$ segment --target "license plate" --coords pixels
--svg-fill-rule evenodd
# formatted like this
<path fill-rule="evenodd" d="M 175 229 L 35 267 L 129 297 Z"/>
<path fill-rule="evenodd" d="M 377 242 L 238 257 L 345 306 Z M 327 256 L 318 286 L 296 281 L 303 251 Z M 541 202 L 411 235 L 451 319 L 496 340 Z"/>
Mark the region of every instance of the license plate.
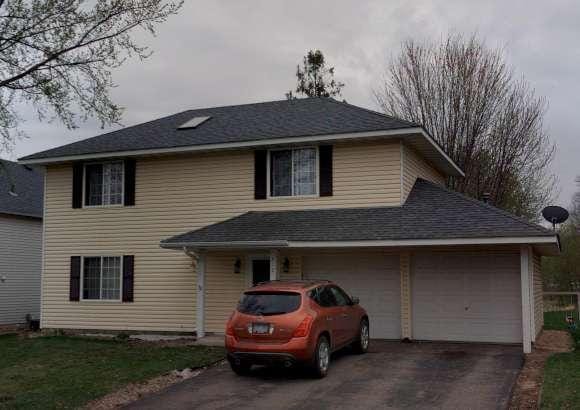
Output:
<path fill-rule="evenodd" d="M 270 326 L 269 324 L 261 323 L 253 323 L 252 326 L 252 333 L 255 334 L 268 334 L 269 332 Z"/>

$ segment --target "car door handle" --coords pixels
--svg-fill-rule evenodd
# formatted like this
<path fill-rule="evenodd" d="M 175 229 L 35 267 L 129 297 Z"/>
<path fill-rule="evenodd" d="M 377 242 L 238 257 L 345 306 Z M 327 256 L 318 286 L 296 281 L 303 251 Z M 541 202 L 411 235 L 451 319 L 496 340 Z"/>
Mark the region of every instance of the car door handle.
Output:
<path fill-rule="evenodd" d="M 330 316 L 327 316 L 326 319 L 327 321 L 331 321 L 334 319 Z"/>
<path fill-rule="evenodd" d="M 349 317 L 348 314 L 342 314 L 343 319 L 344 318 L 348 318 Z"/>

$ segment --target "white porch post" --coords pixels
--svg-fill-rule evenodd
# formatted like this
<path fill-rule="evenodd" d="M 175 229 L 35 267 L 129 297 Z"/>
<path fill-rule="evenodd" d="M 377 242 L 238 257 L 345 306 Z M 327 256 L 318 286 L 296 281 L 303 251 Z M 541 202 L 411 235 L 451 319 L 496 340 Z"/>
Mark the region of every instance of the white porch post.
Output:
<path fill-rule="evenodd" d="M 535 298 L 534 291 L 535 293 L 534 284 L 534 256 L 532 247 L 528 247 L 528 272 L 530 280 L 529 281 L 530 305 L 530 325 L 531 339 L 532 343 L 535 343 L 536 339 L 535 309 Z"/>
<path fill-rule="evenodd" d="M 279 261 L 279 251 L 277 250 L 270 250 L 270 257 L 269 255 L 270 263 L 270 280 L 278 280 L 279 278 L 279 269 L 278 265 Z"/>
<path fill-rule="evenodd" d="M 198 338 L 201 338 L 205 336 L 205 328 L 204 324 L 205 320 L 205 286 L 206 264 L 206 258 L 205 254 L 200 252 L 198 255 L 196 268 L 197 286 L 196 309 L 196 333 Z"/>
<path fill-rule="evenodd" d="M 531 314 L 530 291 L 530 280 L 529 263 L 530 253 L 529 246 L 521 246 L 520 251 L 521 285 L 522 312 L 523 348 L 524 353 L 531 353 L 532 348 L 531 325 Z"/>

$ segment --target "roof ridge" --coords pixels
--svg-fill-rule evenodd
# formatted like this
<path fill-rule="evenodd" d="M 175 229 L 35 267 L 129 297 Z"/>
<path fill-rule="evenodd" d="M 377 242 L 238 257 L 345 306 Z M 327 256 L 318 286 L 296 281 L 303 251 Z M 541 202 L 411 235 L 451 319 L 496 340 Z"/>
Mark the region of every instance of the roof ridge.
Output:
<path fill-rule="evenodd" d="M 374 115 L 379 116 L 385 118 L 396 120 L 414 127 L 422 127 L 419 124 L 397 117 L 389 115 L 364 107 L 357 106 L 349 103 L 345 101 L 339 101 L 331 97 L 328 97 L 329 101 L 338 104 L 342 104 L 353 110 L 362 110 Z"/>
<path fill-rule="evenodd" d="M 539 225 L 531 222 L 522 217 L 517 216 L 509 212 L 489 204 L 483 202 L 459 192 L 450 189 L 419 177 L 417 180 L 421 181 L 446 192 L 454 195 L 464 200 L 471 202 L 480 207 L 494 212 L 503 216 L 508 217 L 514 220 L 525 224 L 530 227 L 545 233 L 552 233 L 550 230 Z"/>
<path fill-rule="evenodd" d="M 314 100 L 321 99 L 319 100 L 331 99 L 331 97 L 324 97 L 318 96 L 320 97 L 310 97 L 287 99 L 283 99 L 264 101 L 252 102 L 248 103 L 236 104 L 221 105 L 205 107 L 197 108 L 192 108 L 182 112 L 195 111 L 199 111 L 217 109 L 227 108 L 248 106 L 257 105 L 262 105 L 276 103 L 282 103 L 286 102 L 291 103 L 297 101 L 305 101 Z"/>

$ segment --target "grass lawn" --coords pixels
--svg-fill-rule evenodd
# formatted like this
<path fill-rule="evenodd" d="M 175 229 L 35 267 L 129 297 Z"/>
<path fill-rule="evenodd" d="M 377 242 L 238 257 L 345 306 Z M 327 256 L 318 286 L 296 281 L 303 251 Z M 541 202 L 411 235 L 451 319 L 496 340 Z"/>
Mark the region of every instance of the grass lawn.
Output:
<path fill-rule="evenodd" d="M 129 383 L 143 381 L 175 369 L 200 367 L 214 362 L 224 357 L 224 349 L 215 347 L 189 346 L 167 347 L 113 340 L 103 340 L 58 336 L 26 339 L 13 335 L 2 335 L 0 339 L 0 408 L 75 408 L 118 389 Z"/>
<path fill-rule="evenodd" d="M 542 402 L 541 407 L 544 409 L 574 409 L 580 407 L 580 329 L 571 333 L 574 340 L 575 351 L 568 353 L 561 353 L 551 356 L 547 361 L 544 373 L 544 381 L 542 391 Z M 559 312 L 546 312 L 545 316 L 546 328 L 550 325 L 552 329 L 566 329 L 566 325 L 563 323 L 564 317 L 559 318 L 554 314 Z"/>

